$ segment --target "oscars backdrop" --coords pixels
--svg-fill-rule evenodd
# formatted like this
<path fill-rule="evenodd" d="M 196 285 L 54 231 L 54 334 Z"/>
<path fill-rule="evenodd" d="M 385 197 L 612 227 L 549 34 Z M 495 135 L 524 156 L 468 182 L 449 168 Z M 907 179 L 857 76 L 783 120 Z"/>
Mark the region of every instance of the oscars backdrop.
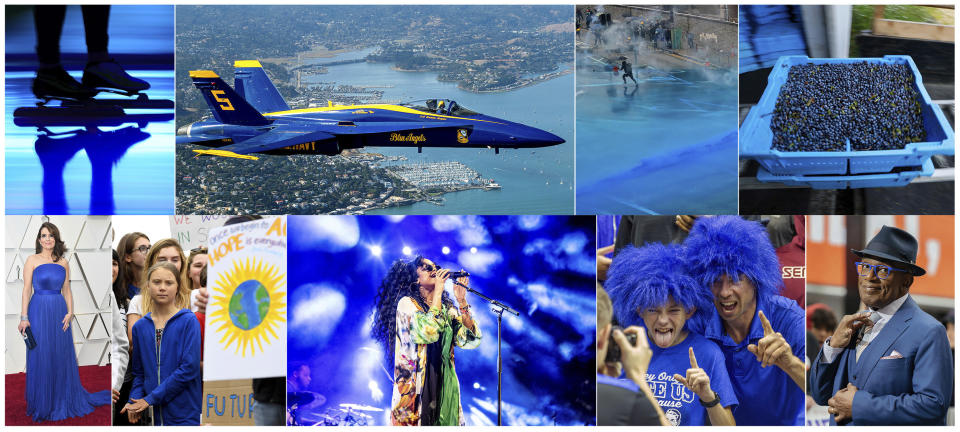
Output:
<path fill-rule="evenodd" d="M 5 216 L 5 258 L 6 280 L 5 313 L 5 374 L 25 372 L 26 347 L 17 329 L 24 285 L 23 276 L 23 264 L 29 256 L 35 253 L 35 242 L 41 223 L 48 221 L 56 225 L 67 248 L 66 258 L 69 264 L 71 288 L 74 306 L 74 316 L 71 328 L 79 366 L 102 365 L 109 364 L 111 319 L 111 249 L 112 235 L 111 218 L 107 216 Z"/>

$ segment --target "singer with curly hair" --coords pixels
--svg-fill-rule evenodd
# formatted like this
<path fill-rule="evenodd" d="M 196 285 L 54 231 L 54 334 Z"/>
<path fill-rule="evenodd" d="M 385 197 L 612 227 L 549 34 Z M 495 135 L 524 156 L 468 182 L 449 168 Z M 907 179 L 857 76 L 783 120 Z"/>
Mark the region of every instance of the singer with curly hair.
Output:
<path fill-rule="evenodd" d="M 468 277 L 458 278 L 454 288 L 455 303 L 444 290 L 444 284 L 450 276 L 450 270 L 440 268 L 428 259 L 419 256 L 411 261 L 396 261 L 382 281 L 378 291 L 372 334 L 385 350 L 386 355 L 394 354 L 394 383 L 392 399 L 392 425 L 465 425 L 460 399 L 460 388 L 454 365 L 454 345 L 471 350 L 480 345 L 481 334 L 466 300 Z"/>

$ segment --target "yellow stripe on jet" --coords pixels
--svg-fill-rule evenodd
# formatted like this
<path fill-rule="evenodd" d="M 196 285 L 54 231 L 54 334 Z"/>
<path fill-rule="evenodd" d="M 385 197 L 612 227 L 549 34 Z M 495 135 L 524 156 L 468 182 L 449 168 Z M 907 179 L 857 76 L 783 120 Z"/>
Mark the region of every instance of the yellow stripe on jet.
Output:
<path fill-rule="evenodd" d="M 298 114 L 337 111 L 368 109 L 378 109 L 404 113 L 434 117 L 449 119 L 454 119 L 472 121 L 478 121 L 499 124 L 505 124 L 500 122 L 436 114 L 397 105 L 383 104 L 370 104 L 368 105 L 346 105 L 308 108 L 266 113 L 262 114 L 265 116 L 284 116 Z"/>
<path fill-rule="evenodd" d="M 234 64 L 234 67 L 251 67 L 262 68 L 262 66 L 258 60 L 236 60 Z"/>
<path fill-rule="evenodd" d="M 243 155 L 228 151 L 224 150 L 192 150 L 198 154 L 216 156 L 237 158 L 251 160 L 258 160 L 259 158 L 254 156 L 248 155 Z"/>
<path fill-rule="evenodd" d="M 214 71 L 208 70 L 196 70 L 188 72 L 191 78 L 220 78 Z"/>

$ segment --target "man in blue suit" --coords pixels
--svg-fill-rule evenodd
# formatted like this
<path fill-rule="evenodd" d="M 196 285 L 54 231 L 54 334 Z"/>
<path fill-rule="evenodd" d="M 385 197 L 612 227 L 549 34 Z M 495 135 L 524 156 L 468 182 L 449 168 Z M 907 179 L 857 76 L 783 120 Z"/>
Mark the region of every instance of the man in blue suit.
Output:
<path fill-rule="evenodd" d="M 925 274 L 925 270 L 915 264 L 919 242 L 911 235 L 900 229 L 884 226 L 863 250 L 852 250 L 860 259 L 856 264 L 859 275 L 858 289 L 861 300 L 869 309 L 842 317 L 833 336 L 826 340 L 810 371 L 811 396 L 821 405 L 826 403 L 836 425 L 944 425 L 954 386 L 953 362 L 945 329 L 937 320 L 919 308 L 908 292 L 915 278 Z"/>

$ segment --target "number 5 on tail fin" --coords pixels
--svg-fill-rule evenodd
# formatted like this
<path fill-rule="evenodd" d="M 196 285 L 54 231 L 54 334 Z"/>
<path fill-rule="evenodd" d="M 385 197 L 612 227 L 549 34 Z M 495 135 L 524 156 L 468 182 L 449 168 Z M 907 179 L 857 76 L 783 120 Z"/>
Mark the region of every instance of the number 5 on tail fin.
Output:
<path fill-rule="evenodd" d="M 189 71 L 195 86 L 199 89 L 215 117 L 221 123 L 253 126 L 270 124 L 272 122 L 265 118 L 252 106 L 246 100 L 240 96 L 213 71 L 205 70 Z"/>

